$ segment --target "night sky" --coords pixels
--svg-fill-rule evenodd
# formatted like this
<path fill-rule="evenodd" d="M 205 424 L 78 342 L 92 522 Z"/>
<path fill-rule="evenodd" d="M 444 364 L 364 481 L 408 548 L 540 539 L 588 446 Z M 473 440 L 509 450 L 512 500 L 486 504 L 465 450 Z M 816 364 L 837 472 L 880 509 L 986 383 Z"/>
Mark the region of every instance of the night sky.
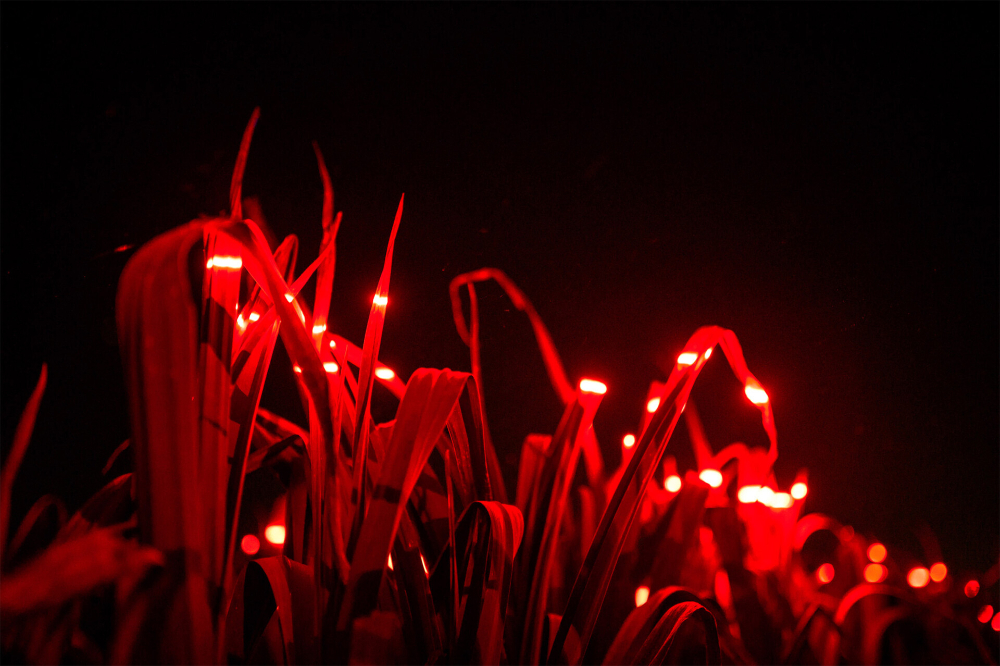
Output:
<path fill-rule="evenodd" d="M 126 399 L 113 323 L 117 279 L 134 246 L 195 217 L 227 208 L 229 179 L 244 126 L 255 105 L 261 109 L 243 192 L 257 198 L 275 235 L 298 234 L 300 271 L 319 250 L 322 190 L 310 142 L 316 139 L 328 159 L 342 222 L 331 326 L 360 344 L 398 198 L 407 194 L 395 255 L 381 359 L 405 377 L 422 365 L 469 370 L 468 352 L 454 330 L 446 286 L 459 273 L 489 265 L 506 271 L 532 300 L 551 332 L 571 380 L 595 376 L 610 386 L 594 425 L 609 462 L 617 464 L 620 437 L 637 426 L 649 381 L 663 378 L 697 326 L 721 324 L 740 336 L 749 366 L 771 395 L 779 436 L 778 482 L 786 488 L 802 466 L 810 470 L 809 510 L 826 512 L 885 542 L 921 554 L 918 532 L 931 528 L 952 568 L 985 570 L 999 555 L 1000 269 L 997 3 L 742 5 L 267 5 L 255 4 L 67 5 L 2 3 L 1 12 L 2 417 L 0 443 L 4 457 L 43 360 L 49 364 L 49 387 L 13 496 L 14 527 L 37 496 L 55 492 L 74 510 L 105 482 L 100 468 L 128 434 Z M 525 318 L 494 285 L 480 288 L 486 401 L 493 436 L 511 488 L 521 441 L 528 432 L 553 432 L 561 412 Z M 693 394 L 713 446 L 767 443 L 759 418 L 720 355 L 709 362 Z M 304 423 L 287 358 L 278 349 L 263 405 Z M 683 425 L 668 450 L 688 467 L 694 460 Z M 389 419 L 394 402 L 378 393 L 374 416 Z M 111 474 L 129 470 L 127 456 Z"/>

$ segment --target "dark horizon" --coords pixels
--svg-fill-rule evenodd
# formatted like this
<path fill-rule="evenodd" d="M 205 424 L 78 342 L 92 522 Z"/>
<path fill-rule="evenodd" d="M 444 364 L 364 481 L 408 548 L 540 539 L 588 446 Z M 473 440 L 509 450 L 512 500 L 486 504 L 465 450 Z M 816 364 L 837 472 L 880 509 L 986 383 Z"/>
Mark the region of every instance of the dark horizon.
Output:
<path fill-rule="evenodd" d="M 317 255 L 322 191 L 310 142 L 317 140 L 332 171 L 336 210 L 343 210 L 331 317 L 334 328 L 360 343 L 399 195 L 407 197 L 396 247 L 382 359 L 405 377 L 422 365 L 469 370 L 468 352 L 455 332 L 446 287 L 455 275 L 484 266 L 500 267 L 527 293 L 552 333 L 571 381 L 592 375 L 610 386 L 594 425 L 608 460 L 617 461 L 620 437 L 637 426 L 649 381 L 660 380 L 696 327 L 715 323 L 734 330 L 774 405 L 779 440 L 778 481 L 787 488 L 800 467 L 810 469 L 809 511 L 820 511 L 921 557 L 918 532 L 925 523 L 940 539 L 945 561 L 959 569 L 989 569 L 1000 552 L 1000 247 L 997 4 L 809 5 L 294 5 L 6 5 L 2 6 L 3 124 L 3 413 L 0 442 L 4 457 L 42 362 L 49 363 L 49 385 L 15 490 L 11 530 L 42 493 L 58 493 L 73 511 L 105 482 L 99 471 L 129 430 L 114 324 L 114 288 L 131 250 L 165 230 L 227 207 L 229 179 L 243 128 L 254 106 L 262 112 L 249 156 L 244 195 L 257 197 L 275 235 L 299 235 L 299 271 Z M 492 434 L 506 472 L 514 473 L 520 443 L 528 432 L 552 432 L 561 413 L 525 319 L 496 287 L 481 288 L 486 406 Z M 735 440 L 765 445 L 761 423 L 721 358 L 710 361 L 693 394 L 715 450 Z M 302 422 L 287 358 L 279 348 L 262 405 Z M 682 428 L 667 452 L 692 464 Z"/>

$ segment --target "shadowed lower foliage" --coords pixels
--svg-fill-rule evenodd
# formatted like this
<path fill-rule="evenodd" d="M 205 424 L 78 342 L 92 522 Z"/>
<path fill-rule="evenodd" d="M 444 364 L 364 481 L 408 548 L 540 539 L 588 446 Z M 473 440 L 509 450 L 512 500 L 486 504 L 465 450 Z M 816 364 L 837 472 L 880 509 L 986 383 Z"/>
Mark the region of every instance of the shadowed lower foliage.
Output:
<path fill-rule="evenodd" d="M 898 551 L 872 550 L 866 540 L 827 516 L 801 514 L 808 487 L 804 471 L 787 492 L 776 484 L 777 433 L 768 393 L 750 371 L 734 332 L 710 325 L 694 332 L 665 382 L 653 382 L 639 430 L 624 440 L 620 467 L 606 468 L 592 424 L 607 387 L 593 379 L 570 383 L 548 331 L 530 301 L 504 273 L 490 267 L 456 277 L 450 289 L 458 336 L 470 347 L 471 373 L 422 368 L 405 381 L 379 361 L 382 328 L 389 308 L 393 244 L 404 212 L 401 197 L 361 347 L 328 330 L 340 214 L 334 215 L 333 192 L 320 150 L 315 146 L 324 192 L 320 256 L 296 277 L 297 239 L 292 235 L 273 250 L 256 223 L 242 217 L 241 180 L 258 114 L 255 110 L 242 142 L 232 183 L 230 217 L 198 219 L 151 240 L 128 262 L 118 286 L 117 323 L 131 413 L 131 437 L 115 454 L 128 450 L 134 471 L 114 479 L 69 519 L 57 498 L 43 496 L 8 540 L 11 488 L 44 393 L 46 367 L 26 408 L 0 478 L 0 614 L 4 663 L 498 663 L 551 664 L 997 663 L 997 567 L 971 580 Z M 553 433 L 528 435 L 523 444 L 514 496 L 509 497 L 484 415 L 476 282 L 496 281 L 530 321 L 563 413 Z M 736 442 L 713 454 L 689 394 L 713 350 L 721 350 L 749 401 L 757 407 L 771 446 L 763 451 Z M 299 426 L 258 406 L 279 336 L 289 356 L 308 424 Z M 667 451 L 683 415 L 699 468 L 682 474 Z M 370 416 L 376 381 L 398 401 L 394 420 L 376 424 Z M 311 307 L 298 294 L 315 273 L 318 287 Z"/>

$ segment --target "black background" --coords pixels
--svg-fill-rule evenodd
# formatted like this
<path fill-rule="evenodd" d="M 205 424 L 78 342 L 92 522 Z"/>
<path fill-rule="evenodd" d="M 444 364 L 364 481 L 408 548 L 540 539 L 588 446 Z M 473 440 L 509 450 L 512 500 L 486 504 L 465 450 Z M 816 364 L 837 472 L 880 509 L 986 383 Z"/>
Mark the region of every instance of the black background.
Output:
<path fill-rule="evenodd" d="M 468 370 L 468 353 L 454 331 L 446 287 L 455 274 L 483 266 L 501 267 L 532 297 L 563 356 L 571 380 L 593 376 L 610 385 L 595 425 L 609 461 L 617 461 L 620 437 L 636 426 L 649 380 L 661 378 L 698 325 L 723 324 L 739 335 L 750 367 L 772 396 L 780 442 L 778 481 L 786 488 L 800 467 L 811 469 L 809 506 L 920 555 L 916 533 L 925 523 L 937 534 L 952 568 L 986 569 L 998 554 L 998 301 L 998 4 L 704 5 L 43 5 L 2 3 L 2 245 L 2 445 L 4 454 L 43 360 L 50 364 L 49 386 L 14 494 L 14 526 L 37 496 L 53 491 L 74 508 L 103 483 L 99 469 L 129 431 L 113 320 L 116 282 L 132 246 L 198 215 L 226 209 L 229 178 L 242 131 L 254 105 L 262 108 L 245 181 L 278 237 L 295 232 L 301 240 L 300 269 L 317 255 L 322 193 L 310 142 L 317 139 L 331 167 L 338 211 L 343 209 L 332 324 L 359 344 L 399 195 L 407 197 L 396 249 L 382 359 L 405 377 L 420 365 Z M 494 286 L 480 288 L 487 411 L 501 459 L 512 473 L 524 434 L 553 431 L 560 414 L 525 319 Z M 761 423 L 720 356 L 709 363 L 694 394 L 715 449 L 737 439 L 763 446 Z M 277 352 L 263 405 L 301 420 L 286 356 Z M 670 451 L 690 467 L 691 451 L 682 428 Z M 376 415 L 388 419 L 393 401 L 379 394 Z"/>

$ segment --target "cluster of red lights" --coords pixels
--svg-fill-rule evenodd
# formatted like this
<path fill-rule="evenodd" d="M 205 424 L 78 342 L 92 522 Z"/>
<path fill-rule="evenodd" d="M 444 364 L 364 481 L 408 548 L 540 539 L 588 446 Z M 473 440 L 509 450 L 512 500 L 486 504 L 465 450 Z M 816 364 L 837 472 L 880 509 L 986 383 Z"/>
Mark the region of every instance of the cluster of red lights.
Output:
<path fill-rule="evenodd" d="M 767 485 L 747 484 L 737 490 L 737 501 L 747 505 L 757 503 L 776 510 L 789 509 L 808 495 L 808 487 L 806 483 L 800 481 L 793 484 L 788 492 L 778 491 Z M 869 562 L 862 571 L 865 581 L 872 584 L 882 583 L 889 577 L 889 570 L 884 563 L 889 552 L 883 544 L 874 542 L 867 548 Z M 941 561 L 928 567 L 918 566 L 908 570 L 906 579 L 909 586 L 915 589 L 926 588 L 931 582 L 940 583 L 948 576 L 947 566 Z M 768 404 L 769 396 L 756 379 L 749 377 L 744 386 L 744 393 L 750 402 L 758 406 Z M 681 352 L 676 361 L 678 368 L 684 368 L 709 359 L 713 351 L 710 347 L 702 354 L 690 351 Z M 243 266 L 240 257 L 215 256 L 207 261 L 207 268 L 237 270 Z M 724 477 L 719 469 L 706 468 L 699 471 L 698 478 L 712 488 L 717 489 L 723 485 Z M 271 544 L 281 546 L 285 540 L 285 526 L 272 523 L 264 529 L 264 538 Z M 605 395 L 608 387 L 602 382 L 587 378 L 580 380 L 579 389 L 582 394 Z M 983 606 L 977 616 L 981 623 L 990 623 L 993 629 L 1000 631 L 1000 613 L 994 613 L 993 607 L 988 604 Z M 834 581 L 836 571 L 831 563 L 824 563 L 815 570 L 815 578 L 821 586 Z M 251 558 L 260 552 L 261 544 L 254 534 L 246 534 L 241 541 L 241 550 Z M 683 485 L 682 478 L 675 473 L 665 476 L 663 486 L 669 493 L 678 493 Z M 635 606 L 642 606 L 649 599 L 650 587 L 643 585 L 635 590 Z M 392 381 L 396 376 L 393 370 L 380 364 L 375 370 L 375 376 L 384 381 Z M 972 598 L 978 594 L 980 586 L 976 580 L 969 580 L 964 587 L 965 596 Z M 646 410 L 651 414 L 657 411 L 661 403 L 661 396 L 654 396 L 647 401 Z M 635 434 L 629 433 L 622 438 L 622 446 L 626 451 L 634 447 L 637 441 Z M 387 307 L 387 297 L 376 294 L 373 299 L 374 307 Z M 339 366 L 330 360 L 322 365 L 328 373 L 338 373 Z M 327 329 L 324 325 L 313 328 L 313 335 L 323 335 Z M 236 321 L 242 331 L 247 326 L 241 315 Z M 250 322 L 260 319 L 259 313 L 253 312 L 249 316 Z M 293 294 L 286 294 L 286 299 L 291 303 L 295 301 Z M 388 559 L 388 569 L 393 569 L 391 554 Z M 302 373 L 301 368 L 297 365 L 292 367 L 296 373 Z M 336 342 L 332 339 L 329 344 L 332 350 L 336 348 Z M 421 558 L 426 574 L 427 566 L 421 553 Z"/>

